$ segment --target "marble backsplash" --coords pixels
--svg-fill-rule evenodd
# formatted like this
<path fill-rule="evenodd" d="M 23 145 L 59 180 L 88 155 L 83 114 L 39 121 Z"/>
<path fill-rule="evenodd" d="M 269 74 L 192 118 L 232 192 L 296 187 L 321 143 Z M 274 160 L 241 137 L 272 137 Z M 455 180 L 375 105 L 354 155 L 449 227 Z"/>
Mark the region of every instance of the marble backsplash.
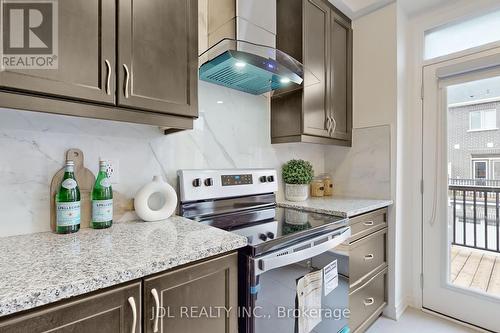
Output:
<path fill-rule="evenodd" d="M 333 195 L 371 199 L 391 199 L 391 169 L 390 165 L 391 157 L 391 133 L 389 125 L 373 126 L 375 127 L 358 128 L 353 130 L 353 140 L 351 148 L 340 147 L 334 146 L 327 148 L 325 159 L 325 170 L 332 175 L 333 181 L 335 185 Z"/>
<path fill-rule="evenodd" d="M 200 118 L 195 120 L 195 129 L 164 136 L 158 128 L 151 126 L 131 124 L 12 110 L 0 109 L 0 237 L 49 230 L 49 184 L 54 173 L 63 166 L 65 151 L 69 148 L 79 148 L 84 152 L 87 167 L 97 173 L 99 158 L 119 160 L 119 183 L 113 185 L 114 189 L 129 197 L 133 197 L 137 190 L 157 173 L 163 175 L 172 185 L 176 186 L 176 170 L 183 168 L 280 168 L 283 163 L 292 158 L 301 158 L 311 161 L 317 174 L 324 171 L 326 146 L 318 145 L 290 144 L 270 145 L 270 122 L 269 99 L 264 96 L 255 96 L 200 82 L 199 91 Z"/>

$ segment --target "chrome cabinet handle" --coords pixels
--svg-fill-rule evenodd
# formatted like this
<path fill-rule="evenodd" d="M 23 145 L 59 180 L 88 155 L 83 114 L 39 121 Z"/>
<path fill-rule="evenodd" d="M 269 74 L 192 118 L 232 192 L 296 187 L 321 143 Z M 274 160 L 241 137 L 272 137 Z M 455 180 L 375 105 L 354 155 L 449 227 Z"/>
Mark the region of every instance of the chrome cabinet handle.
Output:
<path fill-rule="evenodd" d="M 364 260 L 367 261 L 372 260 L 374 259 L 374 255 L 372 254 L 368 254 L 364 256 Z"/>
<path fill-rule="evenodd" d="M 106 58 L 105 62 L 107 70 L 106 86 L 105 90 L 107 95 L 111 95 L 110 85 L 111 71 L 111 67 L 110 63 Z"/>
<path fill-rule="evenodd" d="M 331 116 L 327 116 L 327 120 L 326 129 L 329 136 L 331 136 L 332 132 L 332 128 L 333 118 Z"/>
<path fill-rule="evenodd" d="M 129 86 L 130 74 L 129 70 L 126 64 L 123 64 L 123 65 L 125 72 L 126 76 L 125 79 L 124 94 L 125 98 L 127 98 L 129 97 L 128 86 Z"/>
<path fill-rule="evenodd" d="M 373 226 L 374 225 L 374 221 L 367 221 L 363 223 L 363 225 L 368 226 Z"/>
<path fill-rule="evenodd" d="M 333 128 L 332 128 L 330 136 L 333 136 L 336 129 L 337 123 L 334 117 L 332 115 L 331 117 L 333 124 Z"/>
<path fill-rule="evenodd" d="M 135 301 L 134 297 L 130 297 L 129 296 L 128 301 L 132 310 L 133 317 L 132 324 L 131 333 L 135 333 L 136 332 L 137 318 L 137 310 Z"/>
<path fill-rule="evenodd" d="M 363 303 L 365 306 L 369 306 L 373 305 L 375 301 L 374 298 L 370 297 L 371 298 L 366 298 L 363 302 Z"/>
<path fill-rule="evenodd" d="M 155 316 L 153 330 L 154 333 L 158 332 L 158 328 L 159 320 L 160 309 L 159 296 L 157 291 L 154 287 L 151 291 L 151 293 L 153 296 L 155 303 Z"/>

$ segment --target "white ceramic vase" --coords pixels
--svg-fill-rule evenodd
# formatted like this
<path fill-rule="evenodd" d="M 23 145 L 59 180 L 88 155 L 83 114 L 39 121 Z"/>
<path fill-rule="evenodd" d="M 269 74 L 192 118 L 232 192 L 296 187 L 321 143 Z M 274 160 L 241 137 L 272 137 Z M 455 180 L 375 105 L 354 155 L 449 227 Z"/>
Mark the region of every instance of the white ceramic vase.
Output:
<path fill-rule="evenodd" d="M 297 202 L 299 202 L 307 200 L 309 195 L 309 184 L 285 184 L 285 196 L 286 200 Z"/>
<path fill-rule="evenodd" d="M 177 205 L 177 195 L 173 187 L 163 180 L 161 176 L 154 176 L 152 181 L 141 188 L 136 195 L 134 199 L 134 207 L 137 215 L 144 221 L 156 221 L 166 219 L 174 213 Z M 158 209 L 154 210 L 149 205 L 149 198 L 156 193 L 157 193 L 163 197 L 164 205 Z"/>

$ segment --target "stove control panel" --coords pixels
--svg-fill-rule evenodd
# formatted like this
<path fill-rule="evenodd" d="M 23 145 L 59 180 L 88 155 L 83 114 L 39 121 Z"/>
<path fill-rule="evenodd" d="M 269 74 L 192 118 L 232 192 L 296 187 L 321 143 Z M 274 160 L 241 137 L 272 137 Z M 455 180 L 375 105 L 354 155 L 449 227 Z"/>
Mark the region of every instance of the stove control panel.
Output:
<path fill-rule="evenodd" d="M 227 170 L 178 170 L 178 177 L 179 191 L 181 202 L 215 199 L 277 192 L 278 188 L 277 173 L 275 169 L 231 169 Z"/>
<path fill-rule="evenodd" d="M 253 179 L 252 174 L 240 174 L 238 175 L 223 175 L 221 176 L 221 180 L 222 186 L 246 185 L 254 184 L 253 183 Z"/>

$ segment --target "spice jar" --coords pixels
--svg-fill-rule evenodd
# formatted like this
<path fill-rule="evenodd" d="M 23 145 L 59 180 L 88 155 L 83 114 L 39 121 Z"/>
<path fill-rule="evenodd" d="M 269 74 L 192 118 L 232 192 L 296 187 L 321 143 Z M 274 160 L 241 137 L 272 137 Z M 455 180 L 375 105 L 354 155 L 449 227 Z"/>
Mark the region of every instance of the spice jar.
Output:
<path fill-rule="evenodd" d="M 323 197 L 324 195 L 324 191 L 325 189 L 322 177 L 314 177 L 311 183 L 311 196 L 314 197 Z"/>
<path fill-rule="evenodd" d="M 332 177 L 328 174 L 322 174 L 322 178 L 324 186 L 324 196 L 332 196 L 333 194 L 333 186 Z"/>

